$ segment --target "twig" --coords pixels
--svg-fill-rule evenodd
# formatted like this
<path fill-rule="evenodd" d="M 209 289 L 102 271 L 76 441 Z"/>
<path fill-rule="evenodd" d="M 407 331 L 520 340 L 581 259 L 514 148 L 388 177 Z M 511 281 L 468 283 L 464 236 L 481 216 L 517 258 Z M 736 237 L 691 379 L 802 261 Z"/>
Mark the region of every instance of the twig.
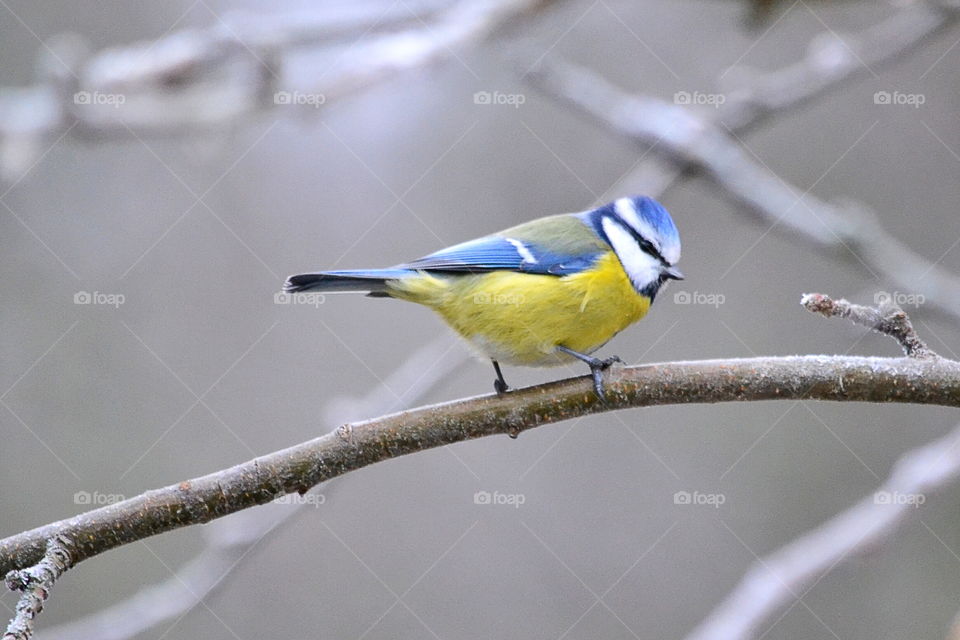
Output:
<path fill-rule="evenodd" d="M 128 598 L 90 615 L 43 631 L 43 640 L 128 640 L 164 622 L 178 618 L 195 608 L 216 589 L 221 588 L 238 565 L 261 539 L 293 520 L 293 516 L 318 502 L 309 498 L 322 496 L 324 505 L 331 497 L 329 486 L 323 492 L 295 502 L 257 510 L 248 510 L 217 521 L 204 529 L 204 549 L 167 580 L 144 589 Z M 332 421 L 357 414 L 364 415 L 377 414 L 394 409 L 396 404 L 417 402 L 453 373 L 466 359 L 467 352 L 461 349 L 446 357 L 451 337 L 445 336 L 428 343 L 417 350 L 381 384 L 374 387 L 363 397 L 333 401 L 325 412 Z"/>
<path fill-rule="evenodd" d="M 839 208 L 787 183 L 751 158 L 726 132 L 688 110 L 655 98 L 628 95 L 596 75 L 570 63 L 552 60 L 543 62 L 533 76 L 538 86 L 582 110 L 609 128 L 639 142 L 654 145 L 654 152 L 668 158 L 682 168 L 691 166 L 703 170 L 723 191 L 743 204 L 767 224 L 786 230 L 820 250 L 855 260 L 873 273 L 881 275 L 902 291 L 922 295 L 929 304 L 960 319 L 960 279 L 922 257 L 884 231 L 873 214 L 858 204 Z"/>
<path fill-rule="evenodd" d="M 266 522 L 263 512 L 247 511 L 216 523 L 221 526 L 203 532 L 205 543 L 204 550 L 177 570 L 176 576 L 141 590 L 120 602 L 88 616 L 51 628 L 44 628 L 38 635 L 43 640 L 58 638 L 113 640 L 132 638 L 167 620 L 175 619 L 191 610 L 223 583 L 231 570 L 269 529 L 260 529 Z M 292 508 L 282 510 L 285 515 L 297 512 Z M 275 518 L 279 512 L 269 508 L 269 513 Z"/>
<path fill-rule="evenodd" d="M 807 310 L 829 317 L 839 317 L 848 319 L 857 324 L 871 329 L 879 333 L 891 336 L 898 341 L 908 357 L 919 358 L 934 358 L 939 356 L 934 352 L 920 339 L 906 313 L 888 299 L 877 308 L 854 304 L 844 299 L 834 300 L 828 296 L 814 293 L 803 295 L 801 303 Z"/>
<path fill-rule="evenodd" d="M 34 631 L 34 621 L 43 609 L 43 604 L 57 579 L 76 562 L 71 550 L 72 544 L 70 538 L 64 535 L 57 535 L 50 540 L 42 557 L 34 566 L 18 570 L 12 570 L 7 573 L 5 580 L 8 589 L 23 592 L 16 606 L 16 612 L 6 629 L 3 640 L 30 640 Z"/>
<path fill-rule="evenodd" d="M 176 484 L 0 540 L 0 572 L 32 564 L 42 556 L 47 541 L 57 535 L 68 535 L 77 542 L 74 556 L 77 562 L 122 545 L 180 527 L 203 523 L 293 492 L 304 492 L 314 485 L 376 462 L 448 444 L 496 434 L 516 434 L 539 426 L 586 415 L 627 408 L 670 404 L 789 399 L 911 403 L 960 406 L 960 363 L 941 358 L 885 358 L 822 356 L 792 356 L 679 362 L 610 369 L 605 375 L 605 400 L 598 399 L 589 376 L 558 381 L 497 396 L 489 395 L 444 403 L 342 426 L 335 432 L 208 475 Z"/>
<path fill-rule="evenodd" d="M 744 640 L 755 637 L 775 613 L 790 602 L 801 599 L 812 584 L 828 572 L 843 559 L 868 552 L 881 540 L 893 533 L 902 522 L 917 512 L 917 507 L 934 491 L 956 480 L 960 474 L 960 426 L 942 438 L 905 454 L 898 460 L 886 482 L 874 493 L 815 529 L 754 564 L 734 591 L 701 625 L 688 636 L 686 640 Z"/>

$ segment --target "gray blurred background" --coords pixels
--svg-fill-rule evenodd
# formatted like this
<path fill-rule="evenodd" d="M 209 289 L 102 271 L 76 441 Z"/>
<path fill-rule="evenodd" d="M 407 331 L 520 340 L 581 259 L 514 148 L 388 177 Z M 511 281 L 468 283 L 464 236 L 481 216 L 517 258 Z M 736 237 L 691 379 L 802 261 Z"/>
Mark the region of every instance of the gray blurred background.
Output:
<path fill-rule="evenodd" d="M 644 151 L 535 90 L 497 38 L 304 115 L 275 109 L 242 126 L 207 135 L 86 143 L 69 138 L 52 147 L 28 173 L 0 185 L 1 392 L 2 537 L 83 511 L 75 495 L 128 496 L 227 466 L 317 436 L 336 426 L 330 412 L 369 392 L 418 349 L 443 334 L 442 359 L 463 359 L 464 348 L 426 308 L 387 300 L 331 295 L 318 307 L 273 303 L 286 274 L 316 268 L 385 266 L 542 215 L 582 209 L 637 188 L 621 178 Z M 145 638 L 671 638 L 689 632 L 728 593 L 751 563 L 873 491 L 900 453 L 952 428 L 957 413 L 929 407 L 773 402 L 656 408 L 609 414 L 408 456 L 359 471 L 319 488 L 324 500 L 260 540 L 201 607 L 139 636 Z M 742 137 L 750 152 L 784 179 L 825 199 L 852 197 L 878 210 L 884 228 L 929 260 L 960 274 L 958 72 L 960 32 L 954 28 L 916 51 Z M 605 348 L 631 362 L 803 353 L 897 354 L 893 341 L 803 312 L 800 294 L 819 291 L 864 302 L 892 286 L 847 259 L 830 259 L 744 215 L 707 181 L 693 178 L 662 198 L 682 231 L 685 280 L 663 294 L 648 317 Z M 732 64 L 772 71 L 799 59 L 817 33 L 857 31 L 902 9 L 900 5 L 851 1 L 784 3 L 760 27 L 748 28 L 746 4 L 729 0 L 605 0 L 562 3 L 514 31 L 540 51 L 587 66 L 625 89 L 670 99 L 678 91 L 722 92 L 717 79 Z M 826 576 L 766 634 L 769 639 L 942 637 L 960 606 L 960 489 L 933 496 L 897 538 Z M 213 23 L 234 2 L 37 3 L 0 1 L 0 85 L 33 83 L 41 42 L 66 31 L 82 34 L 96 50 Z M 61 580 L 40 622 L 41 630 L 113 604 L 141 588 L 167 579 L 203 547 L 201 526 L 135 543 L 84 563 Z M 467 359 L 416 404 L 489 392 L 493 377 L 489 363 Z M 908 309 L 933 349 L 952 356 L 959 336 L 957 324 L 922 305 Z M 505 369 L 512 385 L 528 385 L 585 371 Z M 872 95 L 881 89 L 925 95 L 923 107 L 876 105 Z M 477 90 L 524 95 L 521 107 L 474 104 Z M 721 507 L 674 504 L 677 491 L 722 495 Z M 74 304 L 77 292 L 123 295 L 123 305 Z M 475 493 L 519 495 L 520 506 L 475 504 Z M 676 304 L 677 292 L 720 295 L 723 304 Z M 265 13 L 307 7 L 309 3 L 245 4 Z M 298 64 L 337 64 L 321 55 Z"/>

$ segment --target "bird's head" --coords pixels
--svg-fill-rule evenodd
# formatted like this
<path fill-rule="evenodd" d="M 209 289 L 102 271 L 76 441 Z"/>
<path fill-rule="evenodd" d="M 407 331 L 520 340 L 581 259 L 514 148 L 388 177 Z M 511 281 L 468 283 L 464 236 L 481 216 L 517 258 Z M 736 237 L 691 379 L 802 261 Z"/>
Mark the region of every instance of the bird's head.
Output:
<path fill-rule="evenodd" d="M 675 266 L 681 255 L 681 245 L 678 231 L 670 215 L 663 206 L 651 198 L 643 196 L 621 198 L 597 210 L 600 230 L 615 252 L 634 286 L 639 292 L 653 299 L 662 286 L 669 280 L 681 280 L 685 277 Z"/>

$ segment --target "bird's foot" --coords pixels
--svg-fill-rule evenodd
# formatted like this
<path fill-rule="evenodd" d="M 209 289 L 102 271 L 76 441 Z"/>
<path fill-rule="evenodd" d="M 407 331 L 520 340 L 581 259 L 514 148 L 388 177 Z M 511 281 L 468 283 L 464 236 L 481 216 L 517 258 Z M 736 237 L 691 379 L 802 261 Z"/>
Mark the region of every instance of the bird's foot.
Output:
<path fill-rule="evenodd" d="M 558 345 L 556 349 L 576 358 L 587 364 L 590 368 L 594 384 L 594 389 L 598 397 L 601 401 L 605 401 L 603 386 L 602 372 L 615 363 L 623 363 L 623 360 L 618 356 L 612 356 L 605 359 L 601 359 L 585 354 L 580 353 L 562 345 Z"/>
<path fill-rule="evenodd" d="M 591 370 L 594 384 L 594 389 L 598 397 L 601 401 L 605 401 L 605 396 L 603 386 L 603 379 L 602 375 L 604 371 L 611 367 L 615 363 L 621 363 L 625 362 L 618 356 L 612 356 L 605 359 L 592 358 L 593 361 L 587 363 Z"/>

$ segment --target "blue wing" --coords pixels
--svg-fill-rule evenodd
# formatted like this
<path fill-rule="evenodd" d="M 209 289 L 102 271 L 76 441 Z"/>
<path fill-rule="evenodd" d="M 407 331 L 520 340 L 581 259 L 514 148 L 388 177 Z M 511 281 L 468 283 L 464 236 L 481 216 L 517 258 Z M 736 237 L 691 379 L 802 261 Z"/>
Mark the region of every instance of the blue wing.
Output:
<path fill-rule="evenodd" d="M 587 253 L 573 254 L 552 252 L 535 243 L 502 236 L 488 236 L 444 249 L 408 263 L 398 265 L 394 268 L 455 273 L 481 273 L 499 270 L 506 270 L 524 273 L 561 276 L 579 272 L 590 267 L 603 252 L 594 249 Z"/>

